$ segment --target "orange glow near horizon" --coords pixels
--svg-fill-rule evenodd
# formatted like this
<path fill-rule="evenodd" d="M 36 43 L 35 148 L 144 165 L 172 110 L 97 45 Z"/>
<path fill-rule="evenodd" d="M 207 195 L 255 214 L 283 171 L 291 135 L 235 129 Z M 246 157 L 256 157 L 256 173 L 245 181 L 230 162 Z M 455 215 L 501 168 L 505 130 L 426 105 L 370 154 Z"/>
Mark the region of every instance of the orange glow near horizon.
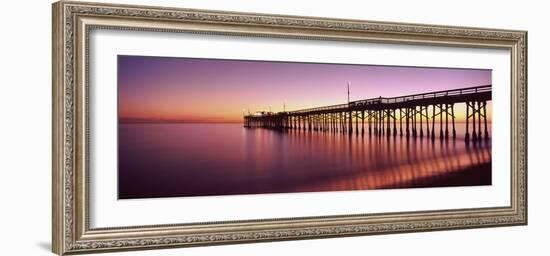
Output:
<path fill-rule="evenodd" d="M 158 109 L 142 112 L 134 110 L 129 110 L 121 109 L 119 119 L 129 121 L 133 120 L 154 122 L 158 121 L 165 122 L 176 122 L 211 123 L 243 123 L 242 113 L 233 113 L 230 111 L 221 112 L 217 111 L 218 116 L 212 115 L 203 115 L 192 113 L 178 112 L 177 109 L 169 108 L 163 109 L 165 110 Z M 466 107 L 464 103 L 459 103 L 454 106 L 456 122 L 466 122 Z M 487 121 L 492 123 L 492 102 L 487 102 Z M 431 106 L 430 108 L 429 114 L 432 115 Z M 291 111 L 295 109 L 287 109 Z M 439 120 L 437 116 L 436 120 Z"/>

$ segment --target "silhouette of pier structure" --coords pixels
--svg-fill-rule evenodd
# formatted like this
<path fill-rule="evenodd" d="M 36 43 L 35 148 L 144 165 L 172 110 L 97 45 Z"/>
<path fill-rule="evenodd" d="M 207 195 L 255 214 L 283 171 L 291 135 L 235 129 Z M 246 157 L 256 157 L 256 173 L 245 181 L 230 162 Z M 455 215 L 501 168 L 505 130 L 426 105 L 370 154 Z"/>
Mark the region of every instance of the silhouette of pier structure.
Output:
<path fill-rule="evenodd" d="M 353 101 L 346 104 L 342 104 L 275 113 L 269 112 L 260 112 L 244 116 L 244 126 L 250 128 L 257 127 L 275 129 L 293 129 L 307 131 L 317 131 L 341 133 L 352 135 L 387 136 L 403 136 L 416 138 L 425 136 L 433 140 L 437 137 L 442 140 L 451 138 L 456 140 L 455 111 L 455 103 L 465 103 L 466 109 L 466 126 L 464 138 L 466 142 L 471 141 L 489 140 L 489 135 L 487 125 L 487 101 L 492 101 L 492 85 L 483 86 L 469 87 L 442 91 L 438 91 L 388 98 L 382 97 Z M 436 121 L 439 125 L 436 132 Z"/>

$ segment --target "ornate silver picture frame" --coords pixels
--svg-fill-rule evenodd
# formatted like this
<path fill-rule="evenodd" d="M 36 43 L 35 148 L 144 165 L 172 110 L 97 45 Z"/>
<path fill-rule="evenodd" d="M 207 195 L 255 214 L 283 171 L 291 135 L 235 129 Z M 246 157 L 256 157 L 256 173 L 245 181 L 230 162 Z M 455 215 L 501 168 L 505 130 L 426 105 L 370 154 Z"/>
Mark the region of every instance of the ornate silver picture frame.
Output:
<path fill-rule="evenodd" d="M 139 6 L 103 4 L 80 2 L 63 1 L 53 4 L 53 58 L 52 62 L 53 82 L 53 159 L 52 168 L 53 226 L 52 243 L 53 251 L 59 255 L 82 253 L 225 244 L 382 234 L 520 225 L 527 225 L 527 32 L 497 29 L 474 28 L 307 17 Z M 240 220 L 172 223 L 168 224 L 103 227 L 92 227 L 91 183 L 90 176 L 90 145 L 94 139 L 91 135 L 89 102 L 94 95 L 90 93 L 90 48 L 90 33 L 97 30 L 158 32 L 160 38 L 165 33 L 187 33 L 201 35 L 238 36 L 242 38 L 263 38 L 294 39 L 309 41 L 328 41 L 423 46 L 506 50 L 510 52 L 509 81 L 510 153 L 509 170 L 505 170 L 510 179 L 509 205 L 470 208 L 368 213 L 341 215 L 326 215 Z"/>

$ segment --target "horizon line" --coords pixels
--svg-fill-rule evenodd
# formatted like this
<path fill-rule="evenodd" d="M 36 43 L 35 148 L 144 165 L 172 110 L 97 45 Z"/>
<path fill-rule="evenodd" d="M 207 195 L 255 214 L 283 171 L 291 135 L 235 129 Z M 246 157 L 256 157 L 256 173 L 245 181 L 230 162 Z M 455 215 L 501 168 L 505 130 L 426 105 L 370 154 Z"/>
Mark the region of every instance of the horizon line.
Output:
<path fill-rule="evenodd" d="M 168 119 L 164 120 L 148 119 L 129 119 L 119 118 L 117 123 L 123 123 L 121 124 L 129 123 L 127 124 L 136 123 L 191 123 L 223 123 L 243 123 L 243 121 L 241 120 L 229 120 L 225 121 L 219 120 L 172 120 Z"/>

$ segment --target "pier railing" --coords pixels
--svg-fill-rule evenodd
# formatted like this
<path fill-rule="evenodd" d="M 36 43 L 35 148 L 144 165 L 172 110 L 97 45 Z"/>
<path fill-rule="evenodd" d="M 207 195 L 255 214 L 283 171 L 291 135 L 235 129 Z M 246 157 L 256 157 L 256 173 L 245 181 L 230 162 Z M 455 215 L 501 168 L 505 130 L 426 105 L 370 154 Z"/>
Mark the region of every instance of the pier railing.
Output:
<path fill-rule="evenodd" d="M 351 106 L 352 105 L 376 104 L 380 103 L 385 104 L 406 102 L 416 100 L 420 100 L 440 98 L 451 96 L 457 96 L 474 95 L 480 93 L 491 92 L 492 85 L 484 85 L 482 86 L 471 87 L 456 89 L 430 92 L 397 97 L 387 98 L 382 97 L 356 101 L 350 102 Z"/>
<path fill-rule="evenodd" d="M 447 90 L 430 92 L 389 98 L 385 97 L 372 98 L 363 100 L 352 101 L 346 104 L 340 104 L 325 106 L 304 109 L 292 111 L 273 113 L 270 115 L 277 114 L 285 114 L 289 115 L 300 114 L 305 114 L 313 112 L 328 111 L 343 111 L 347 109 L 359 106 L 382 104 L 390 104 L 410 102 L 417 100 L 438 99 L 453 96 L 468 96 L 477 95 L 481 93 L 491 93 L 492 85 L 485 85 L 481 86 L 469 87 L 464 88 Z"/>

